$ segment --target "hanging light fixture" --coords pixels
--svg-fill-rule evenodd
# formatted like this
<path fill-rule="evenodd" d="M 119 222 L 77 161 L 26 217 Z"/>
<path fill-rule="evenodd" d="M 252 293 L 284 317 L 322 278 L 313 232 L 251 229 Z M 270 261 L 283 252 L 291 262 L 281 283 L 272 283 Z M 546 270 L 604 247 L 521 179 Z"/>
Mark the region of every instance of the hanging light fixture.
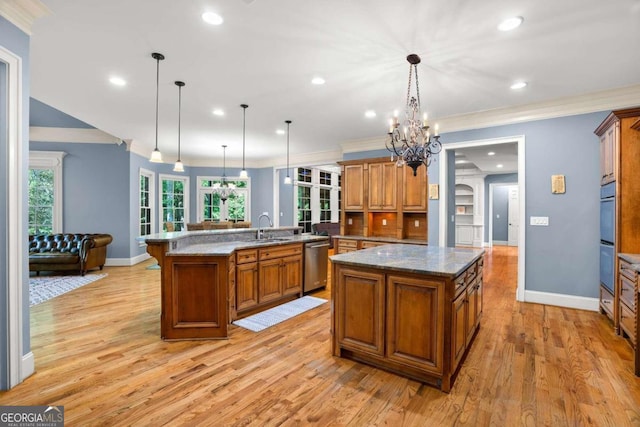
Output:
<path fill-rule="evenodd" d="M 236 194 L 235 191 L 235 185 L 226 181 L 226 149 L 227 145 L 222 145 L 223 149 L 223 173 L 222 178 L 220 183 L 215 183 L 213 187 L 214 193 L 218 194 L 223 204 L 224 204 L 229 197 Z"/>
<path fill-rule="evenodd" d="M 173 171 L 178 172 L 184 172 L 184 167 L 180 157 L 181 151 L 181 142 L 180 138 L 181 132 L 181 91 L 183 86 L 184 88 L 185 83 L 181 81 L 175 81 L 175 85 L 178 86 L 179 92 L 179 103 L 178 126 L 178 157 L 175 163 Z"/>
<path fill-rule="evenodd" d="M 417 54 L 411 54 L 406 57 L 409 64 L 409 79 L 406 102 L 406 108 L 404 126 L 400 129 L 397 112 L 394 118 L 390 120 L 390 127 L 389 131 L 390 141 L 384 145 L 392 153 L 391 160 L 397 157 L 397 165 L 401 166 L 406 163 L 413 171 L 413 175 L 416 176 L 418 167 L 423 164 L 428 167 L 435 154 L 439 153 L 442 147 L 439 139 L 437 123 L 435 127 L 435 135 L 430 135 L 426 112 L 420 120 L 420 101 L 417 67 L 421 60 Z M 412 75 L 415 71 L 416 95 L 411 97 Z"/>
<path fill-rule="evenodd" d="M 151 56 L 157 61 L 157 70 L 156 93 L 156 107 L 155 130 L 155 148 L 151 154 L 150 161 L 156 163 L 162 163 L 162 155 L 158 148 L 158 123 L 159 101 L 159 65 L 160 61 L 165 59 L 164 55 L 159 53 L 154 52 Z"/>
<path fill-rule="evenodd" d="M 290 124 L 293 122 L 290 120 L 286 120 L 285 122 L 287 125 L 287 174 L 284 180 L 284 184 L 291 184 L 292 182 L 289 171 L 289 130 Z"/>
<path fill-rule="evenodd" d="M 240 173 L 240 178 L 247 178 L 248 174 L 245 168 L 245 136 L 246 114 L 246 110 L 249 106 L 246 104 L 242 104 L 240 105 L 243 109 L 243 158 L 242 169 Z"/>

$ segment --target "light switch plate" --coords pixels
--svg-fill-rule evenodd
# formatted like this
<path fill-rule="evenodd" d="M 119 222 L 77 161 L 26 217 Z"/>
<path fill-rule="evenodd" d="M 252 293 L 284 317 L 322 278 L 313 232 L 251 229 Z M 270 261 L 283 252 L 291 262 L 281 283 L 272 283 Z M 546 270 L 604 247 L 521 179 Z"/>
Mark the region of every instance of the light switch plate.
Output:
<path fill-rule="evenodd" d="M 549 217 L 536 217 L 532 216 L 531 218 L 530 216 L 530 225 L 535 226 L 549 226 Z"/>
<path fill-rule="evenodd" d="M 419 220 L 415 220 L 415 221 L 414 223 L 416 228 L 419 228 L 420 224 L 419 226 Z"/>
<path fill-rule="evenodd" d="M 386 219 L 382 219 L 382 225 L 385 226 L 387 225 L 387 223 Z"/>

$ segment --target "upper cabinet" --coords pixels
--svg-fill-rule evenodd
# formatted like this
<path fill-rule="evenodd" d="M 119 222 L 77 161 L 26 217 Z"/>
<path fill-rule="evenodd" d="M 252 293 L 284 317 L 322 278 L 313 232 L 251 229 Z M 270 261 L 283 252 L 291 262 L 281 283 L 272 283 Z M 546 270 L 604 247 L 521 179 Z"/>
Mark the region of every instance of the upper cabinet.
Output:
<path fill-rule="evenodd" d="M 343 196 L 344 210 L 364 210 L 364 164 L 353 164 L 343 166 L 342 177 L 342 192 Z"/>
<path fill-rule="evenodd" d="M 600 136 L 600 162 L 601 184 L 602 185 L 615 181 L 615 164 L 616 148 L 618 137 L 620 122 L 616 121 L 606 128 Z"/>
<path fill-rule="evenodd" d="M 420 168 L 416 177 L 408 166 L 399 167 L 387 157 L 369 159 L 338 162 L 342 168 L 342 181 L 343 207 L 341 213 L 341 234 L 356 236 L 427 240 L 427 198 L 428 184 L 426 168 Z"/>
<path fill-rule="evenodd" d="M 383 163 L 374 163 L 368 165 L 368 206 L 369 210 L 396 210 L 397 205 L 396 201 L 397 187 L 397 174 L 398 168 L 395 163 L 387 162 Z"/>

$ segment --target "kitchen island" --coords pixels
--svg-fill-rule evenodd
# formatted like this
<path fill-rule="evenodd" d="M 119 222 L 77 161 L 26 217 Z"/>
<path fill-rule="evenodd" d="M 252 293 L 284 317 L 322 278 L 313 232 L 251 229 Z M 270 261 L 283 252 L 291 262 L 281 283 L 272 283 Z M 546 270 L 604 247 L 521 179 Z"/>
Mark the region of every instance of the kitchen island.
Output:
<path fill-rule="evenodd" d="M 302 296 L 303 276 L 303 248 L 305 243 L 326 240 L 327 236 L 299 235 L 299 227 L 284 227 L 276 229 L 266 229 L 265 238 L 257 239 L 257 229 L 237 229 L 171 232 L 146 236 L 147 252 L 156 258 L 161 268 L 161 338 L 165 340 L 205 339 L 228 338 L 227 324 L 234 320 L 256 313 Z"/>
<path fill-rule="evenodd" d="M 348 358 L 368 364 L 436 386 L 445 392 L 449 392 L 458 369 L 479 327 L 482 313 L 483 287 L 483 249 L 462 249 L 400 244 L 376 247 L 332 256 L 332 351 L 335 356 Z"/>

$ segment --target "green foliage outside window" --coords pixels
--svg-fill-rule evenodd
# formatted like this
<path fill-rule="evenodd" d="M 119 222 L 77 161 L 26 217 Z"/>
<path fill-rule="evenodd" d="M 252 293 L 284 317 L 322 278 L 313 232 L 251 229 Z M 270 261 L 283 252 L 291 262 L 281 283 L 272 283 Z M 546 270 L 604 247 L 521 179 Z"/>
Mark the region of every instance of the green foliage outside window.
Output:
<path fill-rule="evenodd" d="M 53 233 L 53 228 L 54 189 L 54 173 L 53 169 L 30 169 L 28 178 L 29 196 L 28 230 L 29 234 L 36 234 Z"/>

